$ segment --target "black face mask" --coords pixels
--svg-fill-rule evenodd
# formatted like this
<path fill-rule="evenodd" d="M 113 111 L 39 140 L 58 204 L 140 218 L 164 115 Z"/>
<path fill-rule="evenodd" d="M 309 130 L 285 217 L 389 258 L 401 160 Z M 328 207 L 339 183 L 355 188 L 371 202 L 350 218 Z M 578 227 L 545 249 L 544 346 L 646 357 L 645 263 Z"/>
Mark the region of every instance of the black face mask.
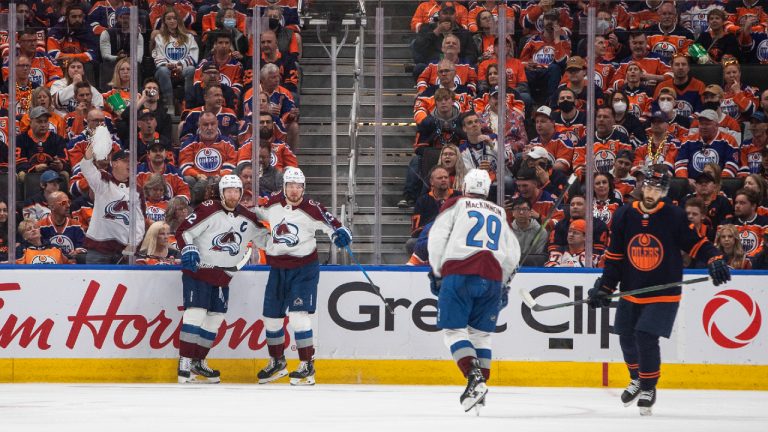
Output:
<path fill-rule="evenodd" d="M 259 130 L 260 139 L 271 139 L 273 135 L 273 128 L 271 127 L 260 127 Z"/>
<path fill-rule="evenodd" d="M 704 102 L 703 105 L 703 109 L 708 109 L 716 111 L 716 110 L 720 108 L 720 102 L 711 101 L 709 102 Z"/>
<path fill-rule="evenodd" d="M 558 106 L 562 112 L 569 112 L 573 110 L 576 104 L 572 101 L 567 100 L 558 103 Z"/>
<path fill-rule="evenodd" d="M 269 22 L 268 25 L 271 30 L 276 30 L 280 28 L 281 27 L 280 20 L 278 19 L 273 18 L 269 18 Z"/>

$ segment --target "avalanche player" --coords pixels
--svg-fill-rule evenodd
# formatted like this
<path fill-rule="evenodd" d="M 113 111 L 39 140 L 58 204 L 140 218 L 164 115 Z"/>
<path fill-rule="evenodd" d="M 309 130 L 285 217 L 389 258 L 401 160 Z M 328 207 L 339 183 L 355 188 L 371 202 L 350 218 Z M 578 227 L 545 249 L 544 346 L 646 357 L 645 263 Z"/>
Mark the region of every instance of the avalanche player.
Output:
<path fill-rule="evenodd" d="M 437 326 L 444 330 L 444 339 L 461 371 L 468 380 L 467 386 L 459 400 L 467 412 L 477 405 L 484 405 L 484 399 L 488 390 L 485 384 L 490 375 L 491 351 L 491 333 L 495 330 L 498 314 L 506 302 L 506 288 L 502 287 L 502 282 L 507 281 L 520 260 L 520 247 L 506 220 L 505 209 L 485 200 L 492 182 L 486 170 L 472 169 L 465 176 L 463 186 L 464 196 L 452 198 L 445 202 L 430 231 L 428 242 L 429 261 L 432 267 L 430 275 L 432 292 L 438 296 Z"/>
<path fill-rule="evenodd" d="M 669 188 L 670 176 L 666 165 L 655 165 L 647 171 L 641 188 L 642 198 L 631 205 L 620 207 L 614 215 L 609 246 L 605 254 L 605 266 L 602 276 L 597 279 L 593 288 L 589 290 L 589 304 L 592 308 L 609 306 L 611 300 L 605 297 L 614 291 L 619 283 L 622 292 L 654 285 L 681 281 L 683 267 L 681 251 L 685 251 L 694 259 L 707 260 L 709 273 L 715 286 L 730 281 L 730 272 L 720 253 L 709 241 L 694 230 L 682 209 L 663 200 Z M 659 337 L 670 337 L 681 297 L 681 286 L 658 291 L 623 297 L 619 300 L 615 317 L 614 332 L 619 335 L 619 342 L 632 381 L 620 397 L 625 406 L 630 406 L 636 399 L 641 415 L 651 415 L 656 398 L 656 385 L 660 376 L 660 359 Z"/>
<path fill-rule="evenodd" d="M 283 192 L 272 196 L 264 206 L 256 209 L 259 219 L 267 222 L 271 228 L 272 240 L 267 242 L 266 250 L 267 262 L 271 267 L 265 294 L 263 311 L 270 362 L 258 374 L 259 384 L 272 382 L 288 374 L 284 354 L 285 340 L 284 319 L 287 314 L 294 333 L 300 361 L 298 369 L 290 374 L 290 385 L 313 385 L 315 381 L 313 336 L 310 315 L 315 312 L 319 277 L 319 267 L 315 234 L 318 229 L 328 234 L 337 247 L 343 248 L 351 244 L 351 232 L 318 202 L 304 197 L 305 185 L 305 176 L 299 168 L 287 167 L 283 173 Z"/>
<path fill-rule="evenodd" d="M 220 371 L 209 368 L 205 359 L 215 339 L 228 307 L 229 283 L 233 275 L 222 268 L 236 266 L 243 258 L 249 241 L 254 241 L 254 247 L 261 247 L 267 238 L 268 232 L 253 213 L 239 204 L 242 196 L 243 184 L 237 175 L 224 175 L 219 182 L 220 201 L 206 200 L 178 227 L 175 235 L 182 253 L 182 273 L 184 311 L 180 336 L 180 356 L 178 368 L 178 383 L 219 383 Z"/>

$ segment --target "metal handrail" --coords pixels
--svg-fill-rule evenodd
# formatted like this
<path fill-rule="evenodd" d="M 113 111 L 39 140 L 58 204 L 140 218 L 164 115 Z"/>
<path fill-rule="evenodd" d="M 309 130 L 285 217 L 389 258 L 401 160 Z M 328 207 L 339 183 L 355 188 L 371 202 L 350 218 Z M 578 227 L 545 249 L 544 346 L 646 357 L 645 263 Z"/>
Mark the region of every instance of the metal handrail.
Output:
<path fill-rule="evenodd" d="M 353 86 L 352 102 L 350 110 L 350 118 L 348 132 L 350 143 L 348 169 L 348 184 L 346 213 L 343 220 L 344 224 L 354 231 L 354 216 L 355 212 L 358 208 L 358 204 L 356 200 L 357 189 L 356 174 L 359 157 L 359 153 L 357 145 L 357 139 L 359 132 L 359 121 L 360 97 L 361 84 L 364 78 L 364 45 L 365 23 L 365 10 L 364 1 L 360 0 L 360 23 L 359 34 L 355 41 L 354 75 Z"/>

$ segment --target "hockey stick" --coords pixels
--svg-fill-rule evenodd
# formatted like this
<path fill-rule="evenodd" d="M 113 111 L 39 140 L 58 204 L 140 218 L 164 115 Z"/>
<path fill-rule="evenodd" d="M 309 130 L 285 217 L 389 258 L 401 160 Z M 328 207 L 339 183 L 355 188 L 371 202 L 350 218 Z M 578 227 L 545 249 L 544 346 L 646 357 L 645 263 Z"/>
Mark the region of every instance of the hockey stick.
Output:
<path fill-rule="evenodd" d="M 708 281 L 710 277 L 702 277 L 689 280 L 656 285 L 647 287 L 624 292 L 620 292 L 608 295 L 604 297 L 610 299 L 657 291 L 678 286 L 694 284 Z M 521 289 L 520 294 L 525 304 L 534 311 L 543 311 L 578 305 L 590 302 L 588 298 L 575 301 L 545 306 L 538 304 L 528 292 Z"/>
<path fill-rule="evenodd" d="M 369 283 L 374 292 L 381 298 L 385 306 L 390 313 L 395 314 L 387 301 L 381 293 L 379 289 L 373 282 L 366 271 L 359 262 L 353 253 L 349 245 L 344 247 L 354 262 L 362 272 Z"/>
<path fill-rule="evenodd" d="M 216 269 L 231 272 L 236 272 L 242 269 L 249 261 L 253 251 L 252 247 L 248 246 L 243 257 L 235 266 L 229 267 L 222 267 L 206 264 L 199 264 L 198 268 Z"/>

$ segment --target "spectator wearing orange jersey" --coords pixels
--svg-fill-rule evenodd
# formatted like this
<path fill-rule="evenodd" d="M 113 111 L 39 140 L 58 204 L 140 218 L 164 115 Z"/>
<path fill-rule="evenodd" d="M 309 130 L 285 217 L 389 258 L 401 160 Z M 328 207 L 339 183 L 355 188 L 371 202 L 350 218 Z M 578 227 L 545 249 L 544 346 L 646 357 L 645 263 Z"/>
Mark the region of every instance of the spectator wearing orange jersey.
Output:
<path fill-rule="evenodd" d="M 50 132 L 63 137 L 66 137 L 66 126 L 63 118 L 57 114 L 53 109 L 52 99 L 50 91 L 47 87 L 41 86 L 32 91 L 31 103 L 30 110 L 38 106 L 40 106 L 46 109 L 50 115 L 49 118 L 49 125 L 48 125 Z M 20 132 L 24 133 L 30 128 L 30 122 L 29 113 L 23 115 L 19 121 Z"/>
<path fill-rule="evenodd" d="M 613 87 L 614 91 L 624 92 L 627 97 L 629 105 L 628 110 L 638 118 L 645 120 L 650 115 L 653 91 L 649 86 L 643 84 L 642 78 L 643 74 L 642 69 L 639 63 L 631 60 L 627 65 L 625 72 L 624 79 L 615 80 Z"/>
<path fill-rule="evenodd" d="M 147 146 L 147 156 L 144 162 L 140 163 L 137 168 L 136 186 L 141 191 L 144 185 L 153 174 L 162 175 L 167 188 L 164 192 L 169 199 L 178 196 L 184 198 L 188 203 L 190 200 L 190 193 L 189 186 L 183 181 L 179 169 L 168 159 L 169 149 L 168 145 L 161 141 L 152 141 Z"/>
<path fill-rule="evenodd" d="M 235 96 L 239 99 L 243 91 L 244 79 L 243 77 L 244 71 L 242 63 L 233 55 L 231 35 L 223 32 L 214 33 L 209 36 L 213 44 L 213 48 L 210 55 L 201 61 L 195 72 L 193 80 L 195 84 L 201 82 L 205 72 L 209 72 L 214 69 L 219 72 L 216 76 L 219 80 L 220 85 L 230 87 L 234 93 L 230 97 Z M 236 100 L 228 99 L 228 106 L 233 109 L 237 109 Z M 191 107 L 196 106 L 188 103 L 186 107 Z M 209 65 L 213 65 L 212 69 Z"/>
<path fill-rule="evenodd" d="M 452 34 L 448 34 L 443 38 L 442 47 L 442 52 L 443 56 L 441 60 L 448 60 L 453 62 L 456 73 L 454 78 L 454 82 L 459 85 L 465 85 L 470 89 L 473 95 L 477 92 L 477 74 L 473 66 L 466 60 L 459 57 L 459 53 L 461 48 L 459 38 Z M 435 60 L 427 65 L 425 69 L 418 75 L 417 82 L 417 93 L 421 93 L 431 85 L 440 85 L 439 60 Z"/>
<path fill-rule="evenodd" d="M 490 13 L 493 20 L 497 21 L 500 13 L 499 9 L 500 5 L 498 0 L 482 0 L 477 2 L 477 5 L 469 11 L 467 29 L 473 33 L 479 31 L 478 21 L 477 17 L 484 12 Z M 515 16 L 520 14 L 520 9 L 518 5 L 514 4 L 508 4 L 506 10 L 506 14 L 509 32 L 514 29 Z"/>
<path fill-rule="evenodd" d="M 532 87 L 531 93 L 535 95 L 543 93 L 551 95 L 555 93 L 561 78 L 564 65 L 571 51 L 571 44 L 569 38 L 563 31 L 558 21 L 557 13 L 548 13 L 544 15 L 544 32 L 528 40 L 525 45 L 519 59 L 524 62 L 528 83 Z M 544 88 L 537 92 L 534 88 L 539 85 Z"/>
<path fill-rule="evenodd" d="M 644 83 L 650 87 L 654 86 L 659 82 L 663 81 L 672 76 L 669 65 L 662 61 L 658 55 L 649 51 L 647 37 L 645 33 L 641 31 L 636 31 L 629 34 L 629 46 L 631 55 L 622 61 L 614 76 L 616 80 L 625 78 L 627 68 L 630 62 L 636 62 L 642 70 L 641 79 Z"/>
<path fill-rule="evenodd" d="M 746 28 L 753 32 L 765 31 L 768 26 L 768 14 L 766 11 L 768 8 L 768 3 L 764 0 L 730 0 L 726 5 L 725 9 L 729 16 L 729 21 L 734 27 L 735 31 Z"/>
<path fill-rule="evenodd" d="M 170 247 L 169 242 L 171 234 L 169 225 L 163 221 L 158 221 L 151 224 L 148 228 L 139 250 L 139 256 L 136 261 L 136 265 L 172 265 L 177 264 L 177 259 L 179 256 L 179 251 Z"/>
<path fill-rule="evenodd" d="M 42 241 L 40 229 L 35 220 L 24 220 L 19 224 L 18 231 L 22 238 L 22 241 L 16 249 L 16 264 L 70 264 L 69 260 L 61 249 L 48 243 Z"/>
<path fill-rule="evenodd" d="M 613 177 L 614 188 L 621 196 L 623 202 L 626 203 L 631 199 L 631 194 L 636 186 L 636 178 L 630 173 L 634 162 L 635 157 L 630 150 L 620 150 L 617 155 L 613 167 L 609 172 Z"/>
<path fill-rule="evenodd" d="M 181 171 L 185 181 L 190 185 L 193 203 L 201 201 L 205 195 L 208 184 L 226 174 L 230 173 L 234 170 L 237 159 L 235 147 L 229 138 L 222 136 L 219 132 L 217 119 L 215 114 L 208 112 L 203 112 L 199 119 L 198 126 L 198 132 L 190 137 L 182 143 L 179 158 Z"/>
<path fill-rule="evenodd" d="M 100 61 L 98 42 L 91 30 L 85 23 L 86 13 L 85 7 L 80 4 L 69 4 L 66 9 L 66 13 L 61 22 L 49 30 L 47 43 L 48 57 L 60 63 L 66 63 L 71 60 L 76 59 L 83 63 L 85 70 L 85 74 L 89 77 L 89 81 L 94 82 L 93 77 L 95 76 L 94 63 Z"/>
<path fill-rule="evenodd" d="M 515 45 L 511 35 L 507 35 L 506 42 L 507 55 L 505 61 L 505 67 L 503 73 L 499 71 L 497 58 L 493 57 L 485 60 L 480 63 L 478 67 L 478 78 L 481 82 L 480 88 L 489 89 L 497 85 L 501 80 L 502 75 L 506 77 L 506 84 L 508 89 L 513 89 L 515 93 L 515 97 L 524 102 L 526 106 L 533 106 L 533 100 L 531 96 L 525 66 L 522 61 L 515 57 Z M 496 66 L 497 79 L 497 83 L 491 83 L 488 74 L 491 66 Z M 498 38 L 494 38 L 494 51 L 498 50 Z"/>
<path fill-rule="evenodd" d="M 435 106 L 435 99 L 436 91 L 441 88 L 449 90 L 453 93 L 457 106 L 461 112 L 466 112 L 474 109 L 474 98 L 470 89 L 466 86 L 456 84 L 456 68 L 452 61 L 443 59 L 438 64 L 438 70 L 439 84 L 430 86 L 425 91 L 418 95 L 414 103 L 414 119 L 417 124 L 421 123 L 428 116 Z"/>
<path fill-rule="evenodd" d="M 537 2 L 530 2 L 528 6 L 521 11 L 521 19 L 523 27 L 523 35 L 539 35 L 546 31 L 545 16 L 548 15 L 555 17 L 563 27 L 563 32 L 570 36 L 573 30 L 573 21 L 568 7 L 555 7 L 555 0 L 541 0 Z"/>
<path fill-rule="evenodd" d="M 647 0 L 643 1 L 629 2 L 630 24 L 630 29 L 633 30 L 643 29 L 659 22 L 660 17 L 659 10 L 664 0 Z"/>
<path fill-rule="evenodd" d="M 281 172 L 287 167 L 298 167 L 298 161 L 295 154 L 291 150 L 285 143 L 275 138 L 273 133 L 274 127 L 271 115 L 267 112 L 261 112 L 259 116 L 259 135 L 260 145 L 264 143 L 268 144 L 271 150 L 270 166 L 274 166 L 277 170 Z M 237 167 L 244 165 L 251 165 L 252 159 L 252 141 L 249 139 L 240 147 L 237 153 Z"/>
<path fill-rule="evenodd" d="M 725 221 L 726 224 L 732 224 L 737 227 L 742 248 L 749 258 L 759 254 L 762 250 L 762 234 L 768 226 L 768 216 L 762 216 L 758 214 L 757 210 L 760 204 L 760 198 L 753 190 L 741 189 L 735 193 L 733 201 L 734 205 L 733 217 Z"/>
<path fill-rule="evenodd" d="M 678 25 L 678 16 L 675 4 L 671 2 L 664 2 L 659 9 L 659 23 L 646 28 L 648 35 L 648 44 L 651 52 L 656 53 L 665 62 L 670 63 L 673 57 L 678 54 L 688 54 L 688 48 L 694 43 L 694 37 L 692 33 L 683 27 Z"/>
<path fill-rule="evenodd" d="M 18 57 L 24 56 L 30 59 L 31 64 L 31 68 L 25 71 L 29 76 L 29 80 L 34 87 L 44 86 L 48 86 L 54 81 L 63 77 L 63 73 L 60 67 L 47 57 L 46 52 L 38 49 L 39 38 L 35 29 L 28 28 L 20 33 L 18 40 L 19 51 Z M 2 68 L 4 81 L 8 79 L 8 66 L 4 64 Z"/>
<path fill-rule="evenodd" d="M 176 11 L 176 16 L 178 21 L 178 25 L 190 30 L 196 19 L 196 7 L 189 0 L 156 0 L 151 3 L 149 14 L 149 23 L 151 28 L 156 30 L 161 29 L 167 12 L 172 9 Z"/>
<path fill-rule="evenodd" d="M 450 1 L 446 2 L 444 1 L 428 0 L 419 4 L 411 20 L 411 30 L 417 34 L 423 27 L 440 19 L 439 15 L 442 9 L 446 7 L 450 7 L 454 8 L 457 23 L 465 28 L 468 26 L 469 13 L 465 7 L 459 3 Z"/>
<path fill-rule="evenodd" d="M 452 34 L 459 38 L 461 50 L 458 57 L 474 62 L 478 57 L 475 44 L 474 44 L 471 33 L 457 23 L 457 16 L 454 7 L 450 6 L 444 6 L 440 11 L 436 22 L 421 26 L 416 38 L 412 45 L 412 53 L 414 62 L 418 68 L 420 64 L 426 64 L 432 60 L 440 57 L 442 42 L 445 36 Z"/>
<path fill-rule="evenodd" d="M 723 88 L 724 92 L 721 104 L 721 108 L 723 112 L 734 118 L 743 122 L 749 119 L 753 113 L 758 109 L 759 103 L 758 99 L 759 89 L 742 83 L 740 63 L 734 58 L 727 56 L 723 58 Z"/>
<path fill-rule="evenodd" d="M 545 105 L 538 108 L 533 117 L 536 132 L 538 136 L 530 141 L 530 146 L 539 146 L 547 151 L 549 160 L 553 162 L 553 168 L 566 173 L 571 173 L 571 166 L 573 158 L 573 147 L 574 143 L 566 137 L 556 132 L 552 109 Z"/>

